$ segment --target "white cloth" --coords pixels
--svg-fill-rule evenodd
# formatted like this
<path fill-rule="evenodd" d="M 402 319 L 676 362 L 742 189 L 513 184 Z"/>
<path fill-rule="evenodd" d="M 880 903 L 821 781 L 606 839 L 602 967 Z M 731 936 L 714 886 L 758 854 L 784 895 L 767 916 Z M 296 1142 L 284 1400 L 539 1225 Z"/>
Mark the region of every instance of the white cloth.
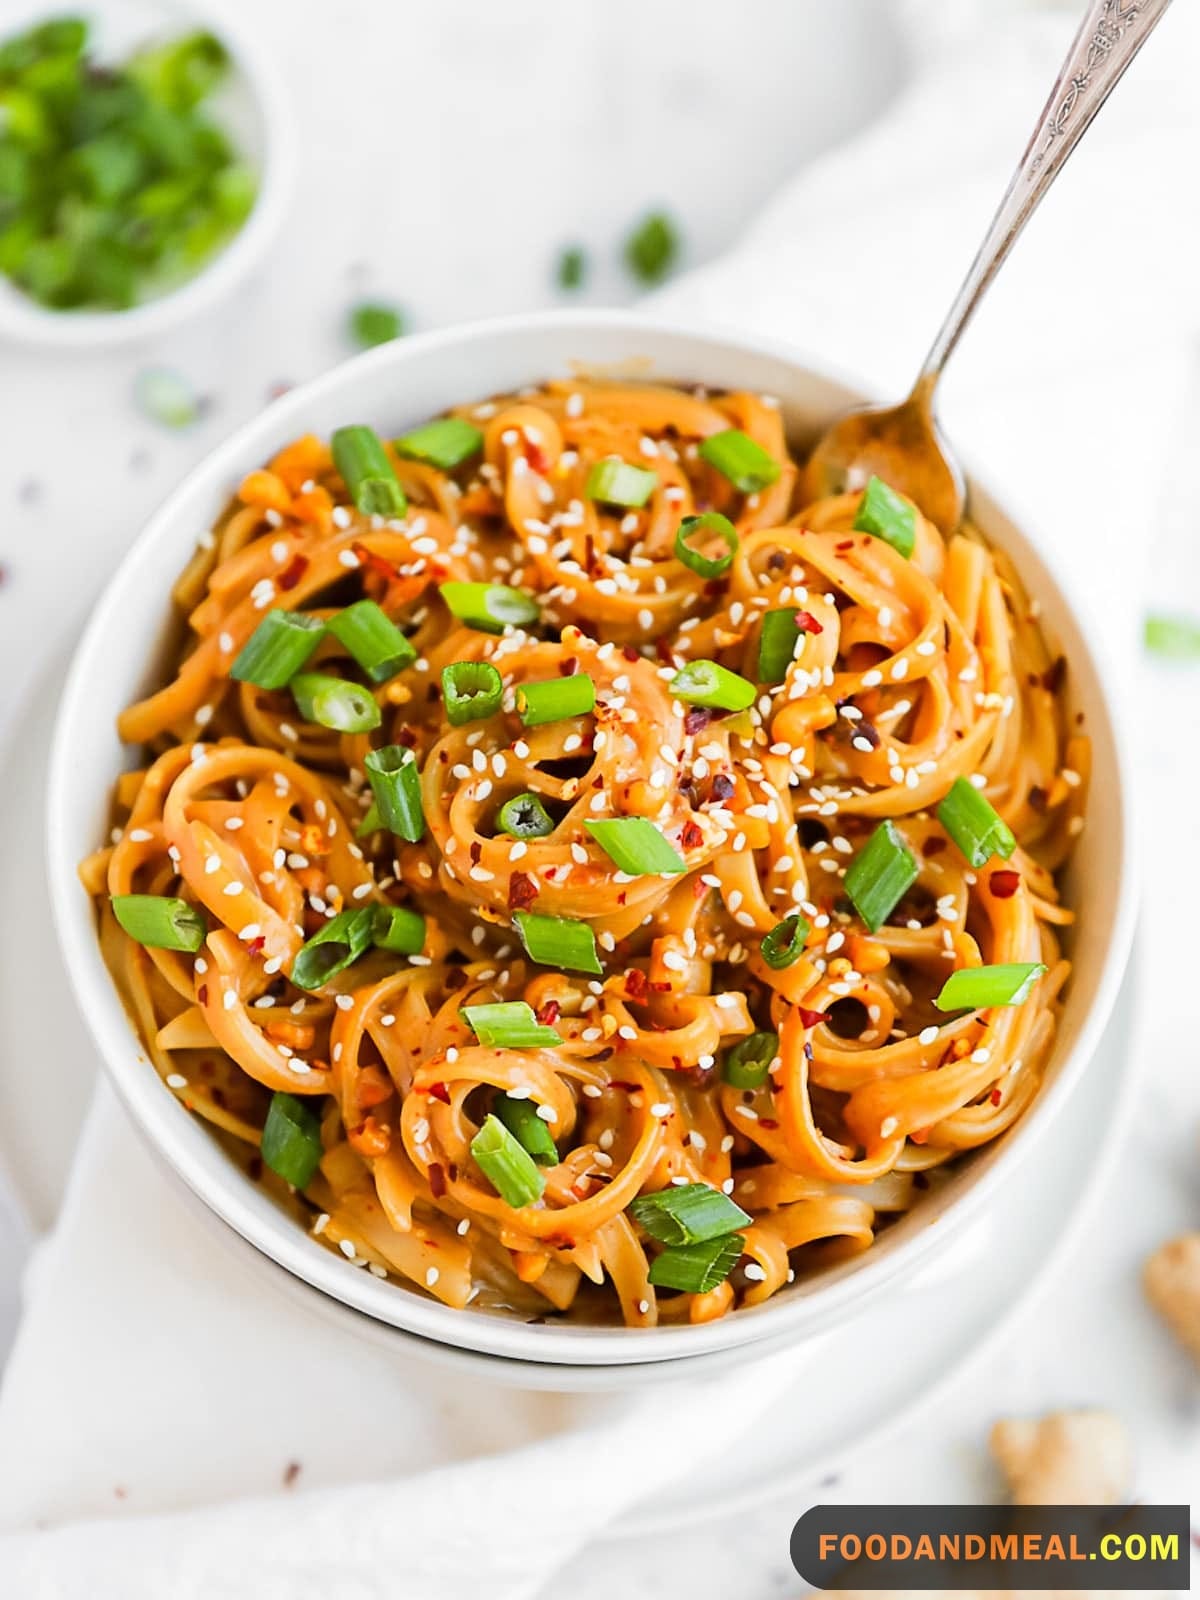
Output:
<path fill-rule="evenodd" d="M 682 1441 L 689 1468 L 719 1449 L 773 1392 L 761 1367 L 710 1383 L 617 1401 L 582 1401 L 488 1389 L 345 1342 L 270 1289 L 180 1202 L 101 1091 L 81 1150 L 67 1209 L 39 1267 L 0 1403 L 0 1561 L 0 1591 L 57 1600 L 173 1600 L 179 1596 L 448 1600 L 478 1591 L 482 1572 L 495 1600 L 535 1595 L 566 1557 L 630 1502 L 681 1468 L 662 1441 Z M 1113 620 L 1113 646 L 1131 657 L 1151 528 L 1146 485 L 1179 483 L 1169 466 L 1197 320 L 1189 196 L 1200 153 L 1200 119 L 1179 66 L 1200 44 L 1195 8 L 1177 7 L 1108 108 L 1009 266 L 956 359 L 942 402 L 949 432 L 1065 544 L 1079 581 Z M 901 394 L 970 255 L 1063 48 L 1064 24 L 1023 18 L 1018 26 L 969 30 L 948 54 L 932 53 L 918 87 L 873 130 L 807 173 L 770 208 L 739 251 L 661 297 L 675 309 L 788 337 L 818 357 L 864 374 L 883 392 Z M 527 1484 L 537 1485 L 537 1521 L 525 1514 Z M 280 1487 L 289 1460 L 302 1465 L 294 1488 Z"/>

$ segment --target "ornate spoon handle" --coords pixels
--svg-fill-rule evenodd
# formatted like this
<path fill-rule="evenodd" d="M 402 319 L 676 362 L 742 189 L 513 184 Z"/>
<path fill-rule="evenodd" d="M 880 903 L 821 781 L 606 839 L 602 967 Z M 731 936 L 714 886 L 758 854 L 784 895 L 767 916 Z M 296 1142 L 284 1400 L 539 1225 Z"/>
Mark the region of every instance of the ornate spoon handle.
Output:
<path fill-rule="evenodd" d="M 942 369 L 974 311 L 1024 227 L 1110 93 L 1166 11 L 1171 0 L 1090 0 L 1080 27 L 1019 164 L 968 273 L 922 367 L 914 393 L 929 397 Z"/>

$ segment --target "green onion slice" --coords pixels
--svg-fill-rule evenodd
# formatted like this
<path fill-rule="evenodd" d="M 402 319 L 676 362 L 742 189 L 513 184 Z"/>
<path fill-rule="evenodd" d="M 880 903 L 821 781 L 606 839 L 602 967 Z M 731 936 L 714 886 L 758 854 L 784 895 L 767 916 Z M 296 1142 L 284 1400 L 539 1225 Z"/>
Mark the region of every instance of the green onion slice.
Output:
<path fill-rule="evenodd" d="M 460 1008 L 460 1014 L 483 1045 L 496 1048 L 537 1048 L 562 1044 L 562 1038 L 554 1028 L 540 1023 L 526 1001 L 482 1004 Z"/>
<path fill-rule="evenodd" d="M 323 1153 L 318 1115 L 300 1098 L 287 1092 L 276 1092 L 272 1097 L 262 1133 L 261 1153 L 264 1164 L 296 1188 L 304 1190 L 315 1174 Z"/>
<path fill-rule="evenodd" d="M 645 505 L 659 482 L 657 474 L 653 471 L 634 466 L 619 460 L 610 458 L 596 463 L 590 469 L 585 484 L 585 494 L 588 499 L 623 508 L 640 508 Z"/>
<path fill-rule="evenodd" d="M 507 626 L 521 627 L 537 621 L 540 614 L 537 602 L 520 590 L 504 585 L 470 582 L 450 581 L 440 585 L 440 593 L 454 616 L 468 626 L 491 633 L 503 633 Z"/>
<path fill-rule="evenodd" d="M 409 907 L 380 905 L 372 908 L 373 916 L 371 932 L 373 944 L 378 948 L 400 954 L 418 954 L 423 950 L 426 934 L 425 917 Z"/>
<path fill-rule="evenodd" d="M 1037 979 L 1048 970 L 1043 963 L 1017 963 L 963 968 L 953 973 L 947 980 L 934 1003 L 940 1011 L 969 1010 L 1018 1005 L 1027 999 Z"/>
<path fill-rule="evenodd" d="M 595 708 L 595 687 L 590 675 L 577 673 L 570 676 L 530 682 L 520 686 L 517 691 L 517 710 L 525 727 L 536 726 L 590 713 Z"/>
<path fill-rule="evenodd" d="M 626 239 L 624 245 L 624 259 L 631 273 L 642 283 L 651 284 L 660 282 L 674 265 L 680 249 L 679 235 L 673 220 L 666 213 L 654 212 L 645 216 Z"/>
<path fill-rule="evenodd" d="M 624 817 L 585 822 L 585 828 L 619 869 L 634 876 L 654 874 L 676 874 L 686 871 L 686 864 L 677 851 L 652 822 L 642 817 Z"/>
<path fill-rule="evenodd" d="M 855 857 L 846 873 L 844 881 L 845 890 L 868 929 L 875 934 L 918 876 L 918 864 L 891 821 L 886 821 L 876 828 L 867 844 Z"/>
<path fill-rule="evenodd" d="M 305 720 L 343 734 L 357 734 L 369 731 L 379 726 L 383 717 L 373 694 L 363 686 L 337 676 L 318 673 L 304 673 L 293 677 L 289 686 L 301 715 Z"/>
<path fill-rule="evenodd" d="M 741 430 L 731 429 L 708 436 L 700 443 L 698 452 L 700 457 L 719 472 L 744 494 L 756 493 L 776 482 L 781 474 L 780 464 L 760 445 Z"/>
<path fill-rule="evenodd" d="M 1185 617 L 1159 616 L 1147 616 L 1144 625 L 1144 641 L 1146 649 L 1153 654 L 1177 660 L 1194 660 L 1200 658 L 1200 621 Z"/>
<path fill-rule="evenodd" d="M 706 579 L 715 579 L 727 571 L 731 565 L 739 546 L 738 534 L 733 524 L 720 513 L 710 512 L 685 518 L 677 530 L 674 548 L 675 557 L 693 572 Z M 698 536 L 703 536 L 715 535 L 727 546 L 719 557 L 707 557 L 694 547 L 692 541 Z"/>
<path fill-rule="evenodd" d="M 326 625 L 327 631 L 335 637 L 364 671 L 373 683 L 384 683 L 418 659 L 416 650 L 401 630 L 373 600 L 365 599 L 351 605 L 330 618 Z"/>
<path fill-rule="evenodd" d="M 365 425 L 350 425 L 335 430 L 330 441 L 334 463 L 345 483 L 358 510 L 364 514 L 396 518 L 403 517 L 407 509 L 407 500 L 394 468 L 377 434 Z"/>
<path fill-rule="evenodd" d="M 429 423 L 406 434 L 395 441 L 395 448 L 398 454 L 446 471 L 459 467 L 482 449 L 484 436 L 478 428 L 465 420 L 457 417 L 446 417 Z"/>
<path fill-rule="evenodd" d="M 703 1183 L 691 1183 L 636 1197 L 627 1208 L 636 1222 L 657 1241 L 670 1245 L 682 1245 L 698 1243 L 724 1235 L 751 1223 L 753 1219 L 720 1190 Z"/>
<path fill-rule="evenodd" d="M 689 703 L 730 711 L 742 711 L 753 705 L 757 692 L 755 685 L 716 662 L 704 658 L 689 663 L 674 675 L 669 684 L 670 692 L 676 697 Z"/>
<path fill-rule="evenodd" d="M 796 912 L 783 919 L 762 938 L 760 949 L 764 962 L 773 969 L 782 970 L 794 964 L 803 953 L 810 930 L 810 925 L 802 913 Z"/>
<path fill-rule="evenodd" d="M 553 1137 L 545 1120 L 539 1115 L 536 1103 L 530 1099 L 518 1099 L 502 1093 L 494 1103 L 493 1112 L 538 1166 L 553 1166 L 558 1164 L 559 1156 Z"/>
<path fill-rule="evenodd" d="M 762 618 L 758 651 L 758 681 L 764 684 L 775 684 L 785 682 L 789 668 L 795 658 L 798 641 L 804 636 L 797 624 L 797 611 L 793 608 L 768 610 Z"/>
<path fill-rule="evenodd" d="M 779 1052 L 779 1040 L 776 1032 L 756 1032 L 741 1040 L 727 1053 L 723 1065 L 723 1077 L 726 1082 L 739 1089 L 757 1089 L 767 1081 L 771 1064 Z"/>
<path fill-rule="evenodd" d="M 182 898 L 142 894 L 111 895 L 111 905 L 118 924 L 130 937 L 143 946 L 194 953 L 201 948 L 207 933 L 207 924 L 201 912 Z"/>
<path fill-rule="evenodd" d="M 353 340 L 363 348 L 371 348 L 391 341 L 401 336 L 404 330 L 403 314 L 394 306 L 373 302 L 363 302 L 354 306 L 349 313 L 349 328 Z"/>
<path fill-rule="evenodd" d="M 516 1209 L 533 1204 L 542 1196 L 545 1180 L 530 1154 L 495 1114 L 489 1114 L 480 1130 L 471 1141 L 471 1153 L 480 1169 L 506 1204 Z"/>
<path fill-rule="evenodd" d="M 413 751 L 398 745 L 387 745 L 369 753 L 364 760 L 364 767 L 373 792 L 381 824 L 394 834 L 409 842 L 417 842 L 424 836 L 426 826 L 421 800 L 420 771 Z"/>
<path fill-rule="evenodd" d="M 383 828 L 383 824 L 377 802 L 373 800 L 355 830 L 355 837 L 360 840 L 368 837 L 373 833 Z"/>
<path fill-rule="evenodd" d="M 293 676 L 301 670 L 316 649 L 326 626 L 320 620 L 301 612 L 273 609 L 266 613 L 231 665 L 228 675 L 236 680 L 250 683 L 265 690 L 278 690 L 286 687 Z"/>
<path fill-rule="evenodd" d="M 534 793 L 526 792 L 511 798 L 500 807 L 496 817 L 497 824 L 504 832 L 517 839 L 527 839 L 545 837 L 554 832 L 555 824 L 538 797 Z"/>
<path fill-rule="evenodd" d="M 709 1293 L 726 1280 L 744 1251 L 744 1239 L 741 1233 L 732 1233 L 694 1244 L 668 1247 L 657 1256 L 651 1265 L 648 1276 L 651 1285 L 693 1293 Z"/>
<path fill-rule="evenodd" d="M 588 924 L 573 920 L 517 910 L 513 918 L 524 946 L 531 959 L 538 964 L 573 971 L 602 975 L 603 969 L 597 954 L 594 932 Z"/>
<path fill-rule="evenodd" d="M 338 913 L 302 946 L 295 956 L 289 976 L 295 986 L 308 990 L 316 989 L 357 961 L 373 944 L 375 907 L 361 907 Z"/>
<path fill-rule="evenodd" d="M 448 665 L 442 670 L 441 681 L 444 707 L 448 719 L 454 727 L 490 717 L 500 710 L 503 698 L 503 683 L 499 672 L 491 663 L 480 661 L 460 661 Z"/>
<path fill-rule="evenodd" d="M 867 533 L 886 542 L 906 558 L 911 558 L 915 545 L 915 509 L 877 476 L 871 476 L 864 492 L 852 527 L 854 531 Z"/>
<path fill-rule="evenodd" d="M 972 867 L 981 867 L 995 854 L 1009 859 L 1017 846 L 1014 835 L 980 790 L 966 778 L 958 777 L 937 809 L 938 819 Z"/>

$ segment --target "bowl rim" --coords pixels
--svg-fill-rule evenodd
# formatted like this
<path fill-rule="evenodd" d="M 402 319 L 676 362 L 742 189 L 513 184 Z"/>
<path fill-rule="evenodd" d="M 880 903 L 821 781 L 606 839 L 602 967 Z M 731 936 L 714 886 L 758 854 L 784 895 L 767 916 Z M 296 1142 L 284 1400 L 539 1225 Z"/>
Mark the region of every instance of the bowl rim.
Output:
<path fill-rule="evenodd" d="M 6 279 L 0 279 L 0 339 L 33 347 L 73 351 L 98 350 L 153 337 L 202 312 L 232 291 L 267 251 L 283 223 L 294 187 L 297 165 L 294 121 L 279 66 L 253 29 L 247 27 L 223 0 L 161 0 L 164 11 L 176 12 L 217 33 L 228 50 L 262 121 L 262 146 L 258 190 L 252 210 L 237 232 L 189 278 L 161 295 L 121 311 L 56 311 L 39 306 Z M 102 18 L 113 0 L 98 0 L 94 8 Z"/>
<path fill-rule="evenodd" d="M 779 1338 L 791 1328 L 798 1337 L 826 1327 L 843 1310 L 924 1257 L 940 1237 L 969 1220 L 1045 1131 L 1094 1051 L 1120 987 L 1131 944 L 1136 900 L 1136 847 L 1132 810 L 1133 791 L 1119 682 L 1089 605 L 1055 564 L 1049 543 L 1026 531 L 1037 525 L 970 474 L 972 489 L 1011 524 L 1046 570 L 1082 639 L 1111 741 L 1120 821 L 1115 911 L 1095 984 L 1095 1000 L 1034 1106 L 1005 1136 L 998 1156 L 936 1217 L 888 1252 L 864 1252 L 849 1270 L 801 1295 L 774 1297 L 764 1305 L 712 1324 L 637 1330 L 581 1325 L 527 1327 L 521 1322 L 460 1312 L 394 1284 L 351 1271 L 281 1211 L 263 1214 L 240 1189 L 250 1184 L 211 1137 L 166 1091 L 137 1040 L 103 965 L 97 966 L 95 928 L 69 851 L 55 843 L 71 837 L 65 797 L 78 778 L 71 728 L 86 716 L 93 658 L 125 617 L 118 610 L 123 591 L 146 551 L 175 531 L 190 496 L 228 481 L 260 443 L 283 426 L 302 427 L 305 412 L 374 369 L 402 368 L 414 357 L 541 332 L 562 336 L 565 363 L 571 337 L 657 338 L 691 344 L 697 367 L 707 358 L 770 360 L 862 396 L 870 389 L 783 341 L 655 313 L 586 309 L 517 314 L 432 331 L 360 354 L 289 392 L 236 430 L 192 469 L 152 516 L 113 573 L 79 641 L 60 700 L 47 772 L 47 864 L 54 921 L 68 976 L 111 1082 L 134 1122 L 184 1183 L 235 1232 L 309 1286 L 395 1328 L 446 1344 L 520 1361 L 617 1365 L 675 1360 Z"/>

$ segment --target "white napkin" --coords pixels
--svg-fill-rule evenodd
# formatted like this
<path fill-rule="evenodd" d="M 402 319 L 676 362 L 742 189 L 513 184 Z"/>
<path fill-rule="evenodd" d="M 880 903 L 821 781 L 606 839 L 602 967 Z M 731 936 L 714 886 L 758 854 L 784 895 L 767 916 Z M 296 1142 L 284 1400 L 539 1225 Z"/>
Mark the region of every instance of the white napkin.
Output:
<path fill-rule="evenodd" d="M 0 1590 L 20 1596 L 134 1600 L 188 1595 L 366 1600 L 398 1595 L 448 1600 L 477 1591 L 483 1571 L 492 1600 L 534 1595 L 561 1563 L 633 1499 L 719 1449 L 775 1392 L 776 1375 L 757 1365 L 724 1380 L 622 1400 L 571 1400 L 483 1387 L 345 1340 L 277 1294 L 179 1201 L 102 1089 L 89 1123 L 64 1216 L 33 1281 L 24 1325 L 0 1398 L 0 1550 Z M 1200 165 L 1200 120 L 1180 61 L 1198 58 L 1196 9 L 1180 6 L 1167 19 L 1022 244 L 951 369 L 942 407 L 952 435 L 1062 541 L 1080 581 L 1112 621 L 1114 648 L 1131 651 L 1154 507 L 1147 486 L 1163 483 L 1196 322 L 1193 178 Z M 661 297 L 674 309 L 783 336 L 900 394 L 985 225 L 1065 43 L 1064 22 L 1024 19 L 974 30 L 930 59 L 920 85 L 874 130 L 813 168 L 773 205 L 739 251 Z M 280 1488 L 289 1461 L 301 1463 L 295 1487 Z M 527 1485 L 537 1484 L 537 1521 L 527 1513 Z"/>

